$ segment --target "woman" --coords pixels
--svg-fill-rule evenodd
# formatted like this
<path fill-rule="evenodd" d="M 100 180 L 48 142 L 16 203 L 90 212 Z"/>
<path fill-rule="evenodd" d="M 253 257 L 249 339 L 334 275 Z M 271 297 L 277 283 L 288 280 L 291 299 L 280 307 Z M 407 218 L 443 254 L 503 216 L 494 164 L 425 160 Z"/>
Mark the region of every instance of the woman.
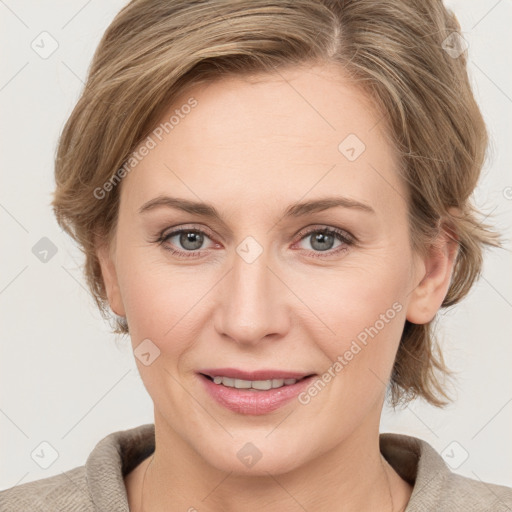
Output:
<path fill-rule="evenodd" d="M 299 0 L 272 2 L 256 0 L 206 2 L 133 0 L 116 16 L 96 51 L 84 92 L 64 129 L 57 152 L 54 208 L 59 223 L 85 249 L 87 282 L 103 314 L 115 313 L 118 333 L 129 334 L 142 380 L 154 403 L 154 424 L 114 433 L 99 442 L 85 466 L 0 493 L 1 510 L 217 511 L 226 510 L 332 511 L 509 510 L 512 506 L 512 489 L 455 475 L 427 442 L 410 436 L 379 433 L 379 421 L 387 390 L 394 406 L 420 396 L 437 407 L 448 403 L 442 377 L 448 373 L 433 341 L 431 324 L 439 309 L 461 301 L 479 274 L 483 246 L 499 246 L 499 237 L 478 220 L 468 199 L 478 181 L 487 143 L 485 126 L 469 86 L 457 22 L 439 1 L 371 1 Z"/>

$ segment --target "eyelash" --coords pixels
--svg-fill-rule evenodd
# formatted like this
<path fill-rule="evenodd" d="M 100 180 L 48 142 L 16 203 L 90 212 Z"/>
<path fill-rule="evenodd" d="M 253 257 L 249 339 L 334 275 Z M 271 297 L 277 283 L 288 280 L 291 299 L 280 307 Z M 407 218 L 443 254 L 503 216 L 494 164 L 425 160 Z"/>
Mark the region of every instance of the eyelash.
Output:
<path fill-rule="evenodd" d="M 329 227 L 324 227 L 320 228 L 316 227 L 311 229 L 302 231 L 297 235 L 299 238 L 298 242 L 310 235 L 316 233 L 321 233 L 335 236 L 338 240 L 344 244 L 337 248 L 326 251 L 310 251 L 313 258 L 327 258 L 340 253 L 347 251 L 349 246 L 355 245 L 355 238 L 346 232 L 337 228 Z M 200 250 L 192 251 L 183 251 L 167 247 L 163 244 L 171 238 L 182 233 L 196 233 L 204 235 L 209 238 L 211 238 L 205 231 L 194 228 L 181 228 L 166 234 L 162 233 L 152 242 L 157 243 L 172 254 L 180 257 L 191 258 L 200 258 L 205 251 Z"/>

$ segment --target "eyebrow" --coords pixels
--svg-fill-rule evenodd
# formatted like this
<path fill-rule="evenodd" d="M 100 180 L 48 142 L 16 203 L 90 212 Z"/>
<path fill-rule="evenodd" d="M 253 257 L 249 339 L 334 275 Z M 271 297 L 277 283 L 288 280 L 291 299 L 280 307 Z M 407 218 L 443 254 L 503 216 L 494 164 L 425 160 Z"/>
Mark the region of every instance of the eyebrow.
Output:
<path fill-rule="evenodd" d="M 341 207 L 349 209 L 354 209 L 371 214 L 375 214 L 375 210 L 369 205 L 350 198 L 338 196 L 331 196 L 294 204 L 287 207 L 283 214 L 283 218 L 295 218 L 337 207 Z M 143 204 L 139 209 L 140 214 L 162 207 L 177 209 L 188 213 L 197 215 L 212 219 L 218 220 L 222 222 L 222 216 L 214 206 L 208 203 L 194 201 L 162 195 L 161 195 Z"/>

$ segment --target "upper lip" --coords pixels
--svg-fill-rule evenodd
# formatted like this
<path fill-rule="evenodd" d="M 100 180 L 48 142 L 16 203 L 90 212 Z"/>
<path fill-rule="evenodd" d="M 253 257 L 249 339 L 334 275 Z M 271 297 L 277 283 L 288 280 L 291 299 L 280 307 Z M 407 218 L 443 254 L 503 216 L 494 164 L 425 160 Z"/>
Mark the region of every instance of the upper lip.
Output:
<path fill-rule="evenodd" d="M 260 380 L 283 379 L 294 379 L 298 380 L 313 374 L 312 372 L 306 372 L 288 371 L 276 369 L 266 369 L 247 371 L 234 368 L 217 368 L 213 369 L 203 369 L 198 372 L 213 378 L 217 376 L 221 376 L 231 378 L 252 381 Z"/>

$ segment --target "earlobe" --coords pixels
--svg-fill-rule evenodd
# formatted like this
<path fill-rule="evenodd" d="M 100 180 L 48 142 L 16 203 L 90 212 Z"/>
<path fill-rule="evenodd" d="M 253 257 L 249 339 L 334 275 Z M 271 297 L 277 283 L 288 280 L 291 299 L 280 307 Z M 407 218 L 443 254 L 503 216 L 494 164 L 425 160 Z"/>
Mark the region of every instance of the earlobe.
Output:
<path fill-rule="evenodd" d="M 422 258 L 422 271 L 419 282 L 410 294 L 411 298 L 408 305 L 406 317 L 409 322 L 416 324 L 426 324 L 432 320 L 441 306 L 450 286 L 452 274 L 459 247 L 458 237 L 450 229 L 445 229 L 431 246 L 427 255 Z"/>
<path fill-rule="evenodd" d="M 111 310 L 117 315 L 122 317 L 126 317 L 124 306 L 122 302 L 120 290 L 115 265 L 112 256 L 109 244 L 105 242 L 100 242 L 95 246 L 97 247 L 96 252 L 100 265 L 104 284 Z"/>

